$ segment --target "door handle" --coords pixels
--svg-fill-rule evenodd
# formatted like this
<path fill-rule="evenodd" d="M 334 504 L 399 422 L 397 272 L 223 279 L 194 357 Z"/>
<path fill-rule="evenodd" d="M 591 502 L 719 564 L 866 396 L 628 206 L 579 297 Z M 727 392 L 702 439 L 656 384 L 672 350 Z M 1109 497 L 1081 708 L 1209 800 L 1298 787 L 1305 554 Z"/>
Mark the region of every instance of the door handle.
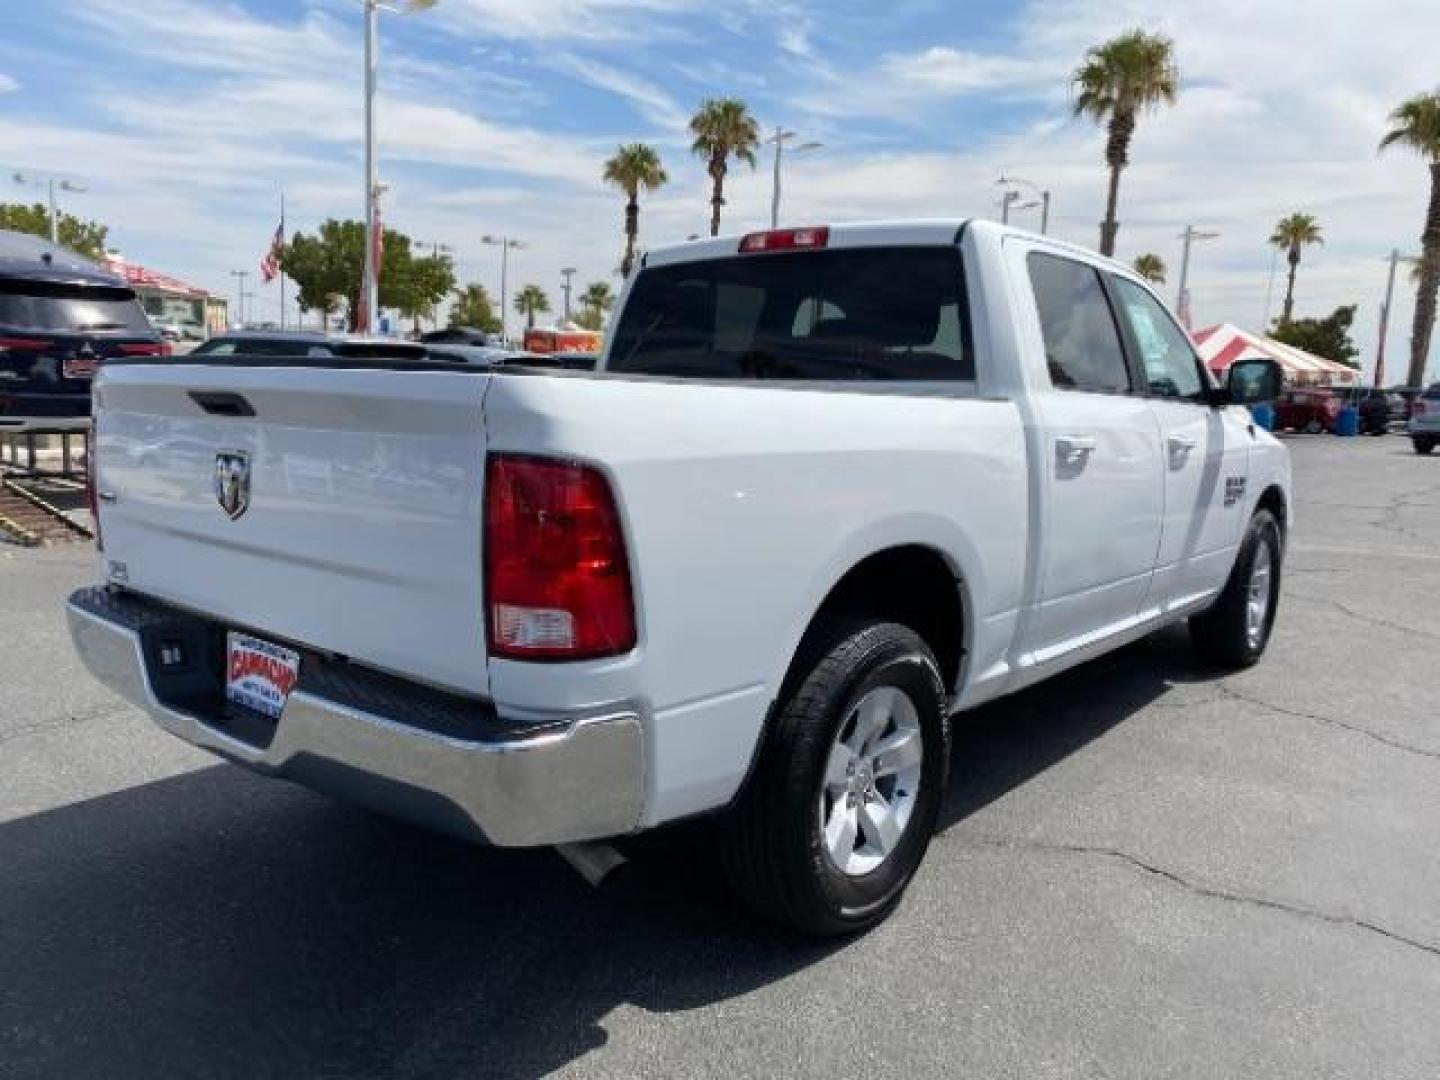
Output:
<path fill-rule="evenodd" d="M 1197 449 L 1198 441 L 1191 437 L 1172 433 L 1167 439 L 1170 463 L 1172 468 L 1180 468 L 1184 466 L 1193 450 Z"/>
<path fill-rule="evenodd" d="M 1086 435 L 1061 435 L 1056 437 L 1055 443 L 1057 457 L 1063 464 L 1073 466 L 1082 464 L 1096 448 L 1095 437 Z"/>

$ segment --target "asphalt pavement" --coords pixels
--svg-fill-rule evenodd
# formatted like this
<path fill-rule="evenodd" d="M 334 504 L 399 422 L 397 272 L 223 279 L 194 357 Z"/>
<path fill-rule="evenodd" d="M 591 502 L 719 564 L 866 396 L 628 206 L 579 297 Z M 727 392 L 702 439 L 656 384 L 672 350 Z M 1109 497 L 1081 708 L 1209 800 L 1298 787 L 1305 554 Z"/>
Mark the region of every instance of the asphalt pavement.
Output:
<path fill-rule="evenodd" d="M 1440 467 L 1399 439 L 1292 438 L 1299 499 L 1275 640 L 1258 668 L 1224 677 L 1192 659 L 1183 632 L 1166 632 L 963 719 L 942 830 L 904 904 L 887 924 L 857 940 L 815 946 L 749 921 L 726 897 L 703 826 L 650 838 L 614 886 L 594 893 L 552 853 L 471 849 L 223 764 L 164 735 L 88 678 L 68 647 L 62 598 L 93 575 L 85 547 L 30 551 L 0 546 L 0 1078 L 584 1077 L 1440 1077 Z"/>

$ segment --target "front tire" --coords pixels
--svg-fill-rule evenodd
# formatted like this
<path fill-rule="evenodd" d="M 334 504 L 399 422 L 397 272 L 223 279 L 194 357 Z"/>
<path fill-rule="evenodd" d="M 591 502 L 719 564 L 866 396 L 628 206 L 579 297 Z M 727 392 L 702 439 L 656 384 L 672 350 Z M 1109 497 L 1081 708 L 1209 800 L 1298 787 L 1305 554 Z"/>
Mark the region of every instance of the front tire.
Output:
<path fill-rule="evenodd" d="M 943 682 L 932 652 L 913 630 L 895 623 L 835 619 L 815 627 L 808 636 L 762 746 L 754 775 L 722 828 L 722 850 L 728 877 L 740 898 L 756 913 L 816 937 L 856 933 L 879 923 L 895 907 L 928 848 L 944 794 L 948 771 L 950 742 Z"/>
<path fill-rule="evenodd" d="M 1196 651 L 1209 662 L 1232 669 L 1249 667 L 1258 661 L 1268 644 L 1279 601 L 1283 550 L 1278 522 L 1270 512 L 1262 509 L 1254 514 L 1248 526 L 1235 564 L 1225 587 L 1213 607 L 1189 620 L 1190 636 Z"/>
<path fill-rule="evenodd" d="M 1431 453 L 1436 445 L 1436 439 L 1431 437 L 1416 436 L 1412 438 L 1412 444 L 1416 453 L 1422 455 L 1427 455 Z"/>

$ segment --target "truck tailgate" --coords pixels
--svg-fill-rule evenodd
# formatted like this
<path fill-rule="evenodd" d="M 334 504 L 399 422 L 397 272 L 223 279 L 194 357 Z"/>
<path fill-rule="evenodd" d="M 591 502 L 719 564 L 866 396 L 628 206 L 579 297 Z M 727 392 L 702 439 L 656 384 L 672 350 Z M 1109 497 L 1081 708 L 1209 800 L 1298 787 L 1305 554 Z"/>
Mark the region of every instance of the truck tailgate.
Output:
<path fill-rule="evenodd" d="M 97 388 L 97 481 L 107 576 L 137 591 L 242 627 L 464 692 L 487 694 L 480 521 L 485 439 L 481 407 L 490 377 L 479 371 L 230 367 L 175 364 L 106 367 Z M 216 468 L 220 457 L 248 477 L 248 505 L 222 505 Z"/>

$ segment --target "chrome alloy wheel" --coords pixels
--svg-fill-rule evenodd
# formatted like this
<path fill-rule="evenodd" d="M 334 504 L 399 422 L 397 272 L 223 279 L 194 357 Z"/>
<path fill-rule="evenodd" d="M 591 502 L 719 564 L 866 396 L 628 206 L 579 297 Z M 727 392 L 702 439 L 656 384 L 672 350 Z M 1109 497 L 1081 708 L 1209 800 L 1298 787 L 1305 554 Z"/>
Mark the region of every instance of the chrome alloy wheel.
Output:
<path fill-rule="evenodd" d="M 916 804 L 922 775 L 923 739 L 918 711 L 909 695 L 895 686 L 878 686 L 864 694 L 841 725 L 829 755 L 819 797 L 819 820 L 822 844 L 832 865 L 848 876 L 858 877 L 876 870 L 898 846 Z"/>
<path fill-rule="evenodd" d="M 1247 642 L 1252 649 L 1258 649 L 1263 643 L 1271 603 L 1272 581 L 1272 560 L 1270 544 L 1262 542 L 1257 547 L 1251 569 L 1246 599 L 1246 632 Z"/>

